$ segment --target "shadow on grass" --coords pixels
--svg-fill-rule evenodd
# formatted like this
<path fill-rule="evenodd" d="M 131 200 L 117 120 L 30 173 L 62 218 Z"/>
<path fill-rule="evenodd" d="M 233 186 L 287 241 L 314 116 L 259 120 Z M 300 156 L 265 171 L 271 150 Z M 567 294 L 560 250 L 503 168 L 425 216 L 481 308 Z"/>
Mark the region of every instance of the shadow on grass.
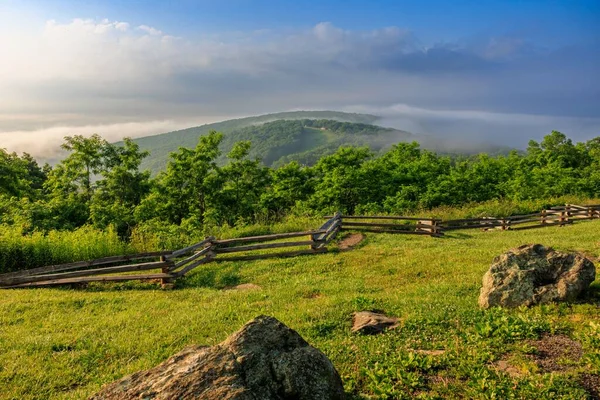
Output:
<path fill-rule="evenodd" d="M 205 288 L 222 289 L 226 287 L 235 286 L 241 283 L 241 277 L 239 272 L 241 268 L 241 263 L 232 263 L 232 264 L 223 268 L 223 267 L 218 264 L 207 264 L 204 268 L 195 270 L 187 275 L 178 279 L 175 284 L 176 289 L 189 288 L 195 288 L 200 287 Z"/>
<path fill-rule="evenodd" d="M 595 282 L 591 284 L 591 285 L 582 297 L 583 298 L 579 299 L 578 303 L 582 303 L 595 304 L 600 306 L 600 282 Z"/>

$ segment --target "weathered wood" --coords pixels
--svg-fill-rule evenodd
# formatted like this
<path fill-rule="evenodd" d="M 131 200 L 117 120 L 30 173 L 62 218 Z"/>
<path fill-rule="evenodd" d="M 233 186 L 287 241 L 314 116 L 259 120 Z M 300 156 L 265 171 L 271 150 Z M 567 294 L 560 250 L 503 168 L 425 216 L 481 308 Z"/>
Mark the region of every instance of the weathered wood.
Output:
<path fill-rule="evenodd" d="M 341 216 L 342 220 L 347 219 L 362 219 L 385 220 L 403 220 L 416 221 L 425 219 L 429 219 L 430 218 L 419 217 L 415 217 L 393 216 L 349 216 L 343 215 Z M 330 216 L 328 216 L 324 218 L 333 218 Z"/>
<path fill-rule="evenodd" d="M 542 212 L 538 212 L 538 213 L 527 214 L 519 215 L 513 215 L 506 217 L 506 219 L 511 220 L 525 218 L 536 217 L 540 217 L 542 214 Z"/>
<path fill-rule="evenodd" d="M 178 261 L 178 262 L 173 265 L 172 269 L 176 269 L 190 262 L 195 260 L 200 257 L 204 256 L 206 254 L 211 251 L 211 247 L 209 246 L 195 253 L 191 256 L 183 260 Z"/>
<path fill-rule="evenodd" d="M 174 278 L 176 277 L 172 274 L 157 273 L 159 274 L 131 275 L 103 276 L 83 277 L 60 279 L 36 282 L 31 282 L 8 286 L 2 288 L 8 289 L 12 288 L 41 286 L 60 285 L 77 283 L 100 282 L 125 281 L 132 280 L 147 280 L 169 278 Z"/>
<path fill-rule="evenodd" d="M 325 230 L 325 232 L 321 234 L 313 234 L 310 236 L 312 241 L 316 243 L 311 244 L 311 249 L 313 250 L 324 246 L 326 237 L 335 229 L 341 224 L 341 214 L 338 212 L 336 212 L 333 217 L 325 222 L 320 228 L 320 230 Z"/>
<path fill-rule="evenodd" d="M 572 208 L 577 209 L 585 211 L 587 211 L 587 206 L 583 206 L 571 204 L 567 204 Z"/>
<path fill-rule="evenodd" d="M 343 222 L 342 225 L 349 227 L 376 227 L 397 228 L 403 230 L 412 230 L 416 228 L 430 228 L 430 225 L 414 224 L 409 225 L 405 225 L 389 223 L 382 223 L 360 222 Z"/>
<path fill-rule="evenodd" d="M 489 222 L 498 221 L 502 219 L 498 218 L 485 218 L 481 218 L 459 219 L 443 221 L 442 222 L 443 225 L 455 225 L 467 223 Z"/>
<path fill-rule="evenodd" d="M 379 229 L 364 227 L 358 227 L 346 228 L 343 224 L 340 230 L 345 231 L 354 230 L 366 232 L 381 233 L 394 233 L 401 234 L 424 235 L 432 235 L 428 232 L 420 232 L 412 230 L 413 231 L 406 230 L 384 229 L 385 228 Z"/>
<path fill-rule="evenodd" d="M 295 237 L 305 236 L 324 233 L 327 231 L 323 230 L 314 230 L 312 231 L 285 233 L 265 235 L 259 236 L 238 238 L 219 240 L 215 240 L 213 243 L 217 245 L 226 245 L 238 243 L 251 242 L 265 241 L 283 239 Z"/>
<path fill-rule="evenodd" d="M 319 236 L 319 244 L 313 247 L 313 249 L 318 249 L 323 248 L 331 241 L 336 238 L 337 234 L 341 228 L 342 224 L 342 220 L 338 219 L 335 223 L 328 228 L 327 232 Z"/>
<path fill-rule="evenodd" d="M 215 238 L 211 236 L 206 238 L 202 241 L 182 249 L 174 251 L 171 255 L 167 256 L 168 259 L 178 258 L 179 257 L 206 245 L 214 241 L 216 239 Z"/>
<path fill-rule="evenodd" d="M 304 255 L 323 253 L 327 253 L 327 249 L 318 249 L 310 250 L 302 250 L 287 252 L 253 255 L 244 256 L 222 257 L 216 257 L 212 260 L 218 262 L 233 261 L 244 261 L 264 259 L 290 257 Z"/>
<path fill-rule="evenodd" d="M 521 230 L 532 229 L 544 227 L 558 226 L 571 225 L 573 221 L 565 221 L 563 222 L 558 222 L 542 224 L 538 224 L 529 226 L 525 226 L 517 227 L 510 230 L 516 230 L 514 231 Z"/>
<path fill-rule="evenodd" d="M 15 277 L 0 281 L 0 285 L 5 286 L 28 282 L 35 282 L 59 279 L 109 274 L 112 273 L 139 271 L 156 269 L 168 266 L 167 262 L 158 262 L 142 263 L 138 264 L 92 269 L 69 272 L 63 272 L 55 274 L 37 275 L 19 277 Z"/>
<path fill-rule="evenodd" d="M 511 220 L 510 221 L 512 225 L 517 225 L 527 223 L 540 223 L 540 219 L 536 218 L 527 218 L 529 219 L 525 219 Z M 546 220 L 551 222 L 554 220 Z"/>
<path fill-rule="evenodd" d="M 169 251 L 161 251 L 155 252 L 142 253 L 131 255 L 112 256 L 91 260 L 46 266 L 37 268 L 11 272 L 0 275 L 0 281 L 2 281 L 6 278 L 21 276 L 28 276 L 46 273 L 72 270 L 84 267 L 90 267 L 92 266 L 109 264 L 119 262 L 138 260 L 166 255 L 172 253 Z"/>
<path fill-rule="evenodd" d="M 174 277 L 179 277 L 183 276 L 193 269 L 203 264 L 210 263 L 208 262 L 214 261 L 214 253 L 210 253 L 204 258 L 196 261 L 188 265 L 179 271 L 172 273 L 176 276 Z"/>
<path fill-rule="evenodd" d="M 278 248 L 289 247 L 295 247 L 315 244 L 317 242 L 310 240 L 306 240 L 308 241 L 287 242 L 259 244 L 244 246 L 231 247 L 223 248 L 216 248 L 216 254 L 229 253 L 249 251 L 258 250 Z"/>
<path fill-rule="evenodd" d="M 489 228 L 502 226 L 507 224 L 503 224 L 502 221 L 498 221 L 500 222 L 487 223 L 485 224 L 465 225 L 446 226 L 442 225 L 442 228 L 444 231 L 449 230 L 459 230 L 472 229 Z"/>

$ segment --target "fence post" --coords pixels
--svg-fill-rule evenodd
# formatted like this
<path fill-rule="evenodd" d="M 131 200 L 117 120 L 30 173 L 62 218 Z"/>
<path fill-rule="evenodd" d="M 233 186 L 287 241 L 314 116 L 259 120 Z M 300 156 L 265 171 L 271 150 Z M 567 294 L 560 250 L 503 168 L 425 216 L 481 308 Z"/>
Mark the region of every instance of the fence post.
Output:
<path fill-rule="evenodd" d="M 571 212 L 571 208 L 570 204 L 567 204 L 565 205 L 565 209 L 566 221 L 564 222 L 568 223 L 570 222 Z"/>
<path fill-rule="evenodd" d="M 171 278 L 161 278 L 161 288 L 167 290 L 173 289 L 174 287 L 173 279 Z M 174 263 L 172 261 L 168 261 L 168 265 L 166 265 L 161 268 L 161 273 L 166 274 L 170 273 Z M 162 255 L 164 256 L 160 256 L 160 261 L 163 262 L 167 262 L 166 256 Z"/>
<path fill-rule="evenodd" d="M 546 211 L 545 209 L 541 211 L 541 224 L 546 224 L 546 220 L 547 214 L 546 216 Z"/>
<path fill-rule="evenodd" d="M 432 225 L 433 235 L 431 236 L 435 236 L 439 237 L 444 235 L 441 225 L 441 220 L 437 219 L 432 219 Z"/>

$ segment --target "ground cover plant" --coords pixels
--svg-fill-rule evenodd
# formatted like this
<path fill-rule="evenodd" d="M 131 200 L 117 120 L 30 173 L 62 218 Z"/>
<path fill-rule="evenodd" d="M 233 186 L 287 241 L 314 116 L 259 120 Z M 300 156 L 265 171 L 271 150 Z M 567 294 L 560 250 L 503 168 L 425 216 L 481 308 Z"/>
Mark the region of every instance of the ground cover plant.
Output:
<path fill-rule="evenodd" d="M 177 282 L 176 290 L 162 291 L 154 283 L 93 284 L 83 288 L 62 288 L 1 291 L 0 298 L 0 399 L 81 399 L 95 392 L 101 385 L 138 370 L 152 367 L 189 344 L 211 345 L 219 342 L 260 313 L 274 316 L 297 331 L 330 358 L 342 376 L 350 399 L 442 398 L 532 398 L 584 399 L 594 393 L 600 371 L 600 282 L 596 280 L 586 298 L 577 303 L 508 310 L 495 309 L 483 311 L 476 306 L 482 276 L 496 254 L 525 243 L 540 243 L 557 249 L 582 251 L 597 261 L 600 254 L 600 221 L 589 221 L 568 226 L 518 232 L 504 231 L 455 231 L 441 238 L 370 233 L 354 250 L 294 258 L 207 264 Z M 379 309 L 402 320 L 399 328 L 379 336 L 361 336 L 350 333 L 351 312 L 367 309 Z M 547 350 L 552 343 L 562 343 L 567 354 L 550 354 Z M 229 289 L 242 282 L 260 286 L 249 290 Z"/>

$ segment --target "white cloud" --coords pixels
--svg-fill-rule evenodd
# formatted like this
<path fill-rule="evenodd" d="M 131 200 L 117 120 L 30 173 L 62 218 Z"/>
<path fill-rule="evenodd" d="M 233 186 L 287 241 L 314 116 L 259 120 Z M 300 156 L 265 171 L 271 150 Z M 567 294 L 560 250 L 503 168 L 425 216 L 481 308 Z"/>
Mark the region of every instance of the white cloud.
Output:
<path fill-rule="evenodd" d="M 335 109 L 358 105 L 403 117 L 396 128 L 441 133 L 451 130 L 442 121 L 454 131 L 473 131 L 474 127 L 490 137 L 506 127 L 509 119 L 514 132 L 524 135 L 530 129 L 568 122 L 575 126 L 594 127 L 596 123 L 577 116 L 595 116 L 600 107 L 597 96 L 600 86 L 595 68 L 599 53 L 596 49 L 574 48 L 565 53 L 537 53 L 519 38 L 491 38 L 471 47 L 455 43 L 433 46 L 424 50 L 410 30 L 393 27 L 364 31 L 341 29 L 326 21 L 308 29 L 284 32 L 269 30 L 195 37 L 175 37 L 147 25 L 132 27 L 125 21 L 77 19 L 67 22 L 49 21 L 43 24 L 22 19 L 16 21 L 0 21 L 0 137 L 0 147 L 31 152 L 57 148 L 63 135 L 95 131 L 116 140 L 126 135 L 142 135 L 184 127 L 185 123 L 216 115 L 231 116 L 281 111 L 288 109 Z M 570 116 L 575 119 L 554 119 L 547 115 Z M 581 128 L 582 137 L 591 129 Z"/>

